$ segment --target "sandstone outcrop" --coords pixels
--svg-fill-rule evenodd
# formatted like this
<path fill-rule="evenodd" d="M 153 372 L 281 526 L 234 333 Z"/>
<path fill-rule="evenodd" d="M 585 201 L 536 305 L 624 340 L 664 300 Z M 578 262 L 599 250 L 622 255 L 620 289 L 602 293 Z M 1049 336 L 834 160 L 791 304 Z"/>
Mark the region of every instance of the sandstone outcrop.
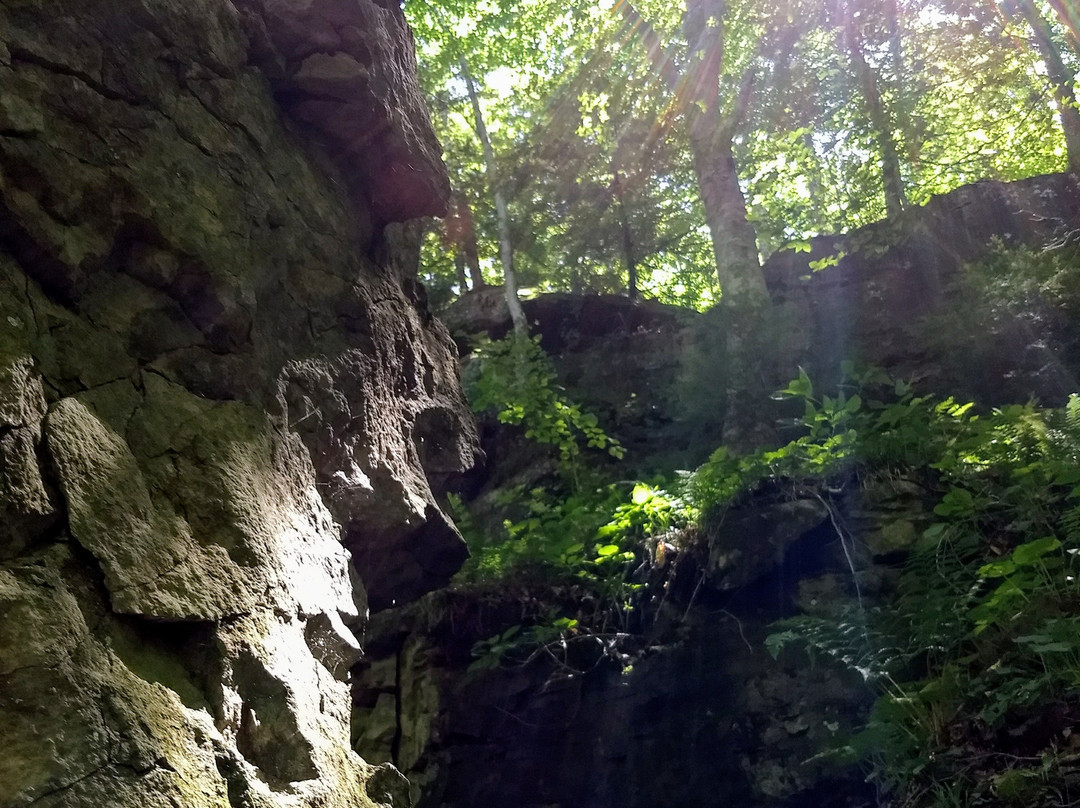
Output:
<path fill-rule="evenodd" d="M 398 4 L 361 0 L 165 0 L 11 0 L 0 5 L 0 750 L 1 806 L 353 806 L 395 803 L 395 774 L 366 764 L 349 749 L 349 670 L 362 653 L 357 633 L 368 611 L 408 600 L 445 582 L 465 557 L 464 545 L 436 502 L 433 487 L 474 463 L 476 436 L 459 390 L 449 337 L 428 311 L 415 275 L 410 218 L 442 211 L 449 187 L 415 80 L 412 41 Z"/>

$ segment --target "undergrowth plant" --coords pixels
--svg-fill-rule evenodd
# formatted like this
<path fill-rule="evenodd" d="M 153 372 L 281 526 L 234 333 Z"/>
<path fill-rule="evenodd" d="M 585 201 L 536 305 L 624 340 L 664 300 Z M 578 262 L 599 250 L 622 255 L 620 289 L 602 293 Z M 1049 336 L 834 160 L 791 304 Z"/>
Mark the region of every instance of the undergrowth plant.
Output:
<path fill-rule="evenodd" d="M 501 662 L 512 664 L 536 658 L 535 650 L 563 647 L 576 637 L 604 641 L 605 654 L 625 662 L 617 641 L 626 634 L 643 584 L 634 574 L 650 556 L 644 545 L 651 536 L 670 535 L 691 523 L 694 511 L 679 498 L 655 484 L 634 483 L 627 498 L 626 483 L 587 487 L 565 494 L 539 487 L 524 491 L 515 488 L 503 494 L 527 510 L 523 519 L 504 521 L 502 534 L 491 538 L 479 531 L 461 500 L 452 500 L 455 517 L 473 555 L 458 579 L 463 585 L 491 583 L 506 587 L 514 581 L 544 582 L 551 587 L 572 590 L 577 609 L 573 614 L 547 609 L 542 618 L 509 627 L 498 635 L 480 641 L 473 650 L 478 660 L 473 669 L 493 667 Z"/>
<path fill-rule="evenodd" d="M 779 623 L 766 645 L 774 655 L 793 645 L 857 671 L 881 693 L 864 726 L 821 754 L 846 762 L 862 761 L 889 804 L 899 806 L 973 806 L 1039 798 L 1076 761 L 1051 744 L 1033 758 L 1001 751 L 997 739 L 1013 721 L 1040 709 L 1080 709 L 1080 397 L 1055 410 L 1017 404 L 987 412 L 965 402 L 917 395 L 911 385 L 845 362 L 841 386 L 831 395 L 820 394 L 804 371 L 777 395 L 790 401 L 801 435 L 784 446 L 739 456 L 722 447 L 693 474 L 629 488 L 591 484 L 560 495 L 539 488 L 515 493 L 526 508 L 524 517 L 506 525 L 506 537 L 480 550 L 479 567 L 502 575 L 527 561 L 583 588 L 604 608 L 590 615 L 555 612 L 534 625 L 512 627 L 477 646 L 484 665 L 529 657 L 532 652 L 626 625 L 597 615 L 627 615 L 639 600 L 641 564 L 649 561 L 648 544 L 668 546 L 657 538 L 702 523 L 767 481 L 809 493 L 879 475 L 915 479 L 928 498 L 925 525 L 887 604 L 839 603 L 828 617 L 804 615 Z M 1067 804 L 1046 796 L 1044 805 Z"/>
<path fill-rule="evenodd" d="M 1017 757 L 995 753 L 992 738 L 1019 714 L 1046 704 L 1062 704 L 1080 695 L 1080 563 L 1080 398 L 1072 397 L 1063 409 L 1041 409 L 1029 403 L 980 413 L 971 405 L 914 396 L 907 386 L 893 385 L 891 400 L 855 393 L 816 405 L 807 380 L 801 378 L 784 392 L 808 400 L 806 416 L 812 432 L 782 450 L 785 474 L 835 471 L 840 463 L 862 471 L 890 469 L 919 477 L 933 497 L 932 521 L 912 551 L 891 602 L 867 610 L 851 607 L 828 619 L 805 615 L 782 622 L 766 644 L 775 655 L 791 643 L 859 671 L 881 694 L 864 728 L 831 751 L 840 759 L 866 761 L 873 777 L 898 805 L 940 805 L 961 797 L 963 805 L 992 804 L 1001 772 L 1018 768 Z M 886 380 L 870 375 L 849 383 L 882 391 Z M 805 441 L 828 448 L 824 460 Z M 764 461 L 741 459 L 743 466 Z"/>
<path fill-rule="evenodd" d="M 632 484 L 628 503 L 625 484 L 610 484 L 595 467 L 600 452 L 618 460 L 625 455 L 620 443 L 602 429 L 596 416 L 570 400 L 557 384 L 554 366 L 537 339 L 512 335 L 503 341 L 483 343 L 470 364 L 465 385 L 474 410 L 493 412 L 501 423 L 523 426 L 525 438 L 557 450 L 557 477 L 546 485 L 516 486 L 500 492 L 496 506 L 509 515 L 497 530 L 481 530 L 464 502 L 452 497 L 451 508 L 472 555 L 457 578 L 461 584 L 508 583 L 514 581 L 545 581 L 552 585 L 576 587 L 581 599 L 594 605 L 579 617 L 552 611 L 527 625 L 515 625 L 477 644 L 475 651 L 484 668 L 501 659 L 519 658 L 529 649 L 566 641 L 568 636 L 586 634 L 595 637 L 610 630 L 623 630 L 640 584 L 631 579 L 644 533 L 681 519 L 677 498 L 666 498 L 661 489 Z"/>
<path fill-rule="evenodd" d="M 600 427 L 597 417 L 569 399 L 558 385 L 555 368 L 540 344 L 540 338 L 524 336 L 515 333 L 500 341 L 485 341 L 478 348 L 464 380 L 471 405 L 476 412 L 492 410 L 501 423 L 524 426 L 526 438 L 555 447 L 564 463 L 569 464 L 577 460 L 585 447 L 600 450 L 619 460 L 626 452 L 619 442 Z"/>

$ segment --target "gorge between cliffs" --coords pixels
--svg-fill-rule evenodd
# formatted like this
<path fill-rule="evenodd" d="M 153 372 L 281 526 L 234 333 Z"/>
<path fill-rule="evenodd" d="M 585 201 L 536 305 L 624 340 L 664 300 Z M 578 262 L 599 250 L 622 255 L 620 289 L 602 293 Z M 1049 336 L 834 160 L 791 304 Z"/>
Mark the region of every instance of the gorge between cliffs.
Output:
<path fill-rule="evenodd" d="M 769 302 L 744 322 L 722 306 L 705 312 L 612 294 L 545 293 L 523 301 L 540 385 L 585 436 L 581 446 L 535 439 L 536 425 L 476 403 L 484 353 L 514 330 L 502 287 L 477 288 L 435 313 L 417 273 L 424 236 L 451 201 L 451 187 L 416 73 L 415 43 L 399 3 L 382 0 L 0 0 L 0 808 L 581 808 L 926 806 L 962 754 L 969 805 L 1080 805 L 1080 665 L 1075 569 L 1080 513 L 1080 282 L 1080 186 L 1071 172 L 966 185 L 884 222 L 774 253 L 762 266 Z M 958 661 L 934 658 L 947 641 L 919 636 L 901 662 L 926 734 L 908 749 L 864 732 L 880 719 L 892 693 L 852 654 L 807 641 L 815 625 L 858 626 L 856 642 L 883 648 L 889 630 L 872 616 L 911 608 L 971 621 Z M 984 531 L 947 559 L 959 592 L 913 607 L 906 581 L 928 538 L 960 537 L 960 523 Z M 1052 259 L 1054 290 L 1001 300 L 972 267 L 1041 266 Z M 961 750 L 910 774 L 908 790 L 871 775 L 877 743 L 904 762 L 931 748 Z M 1025 652 L 1043 689 L 992 699 L 1005 685 L 977 677 Z M 1005 631 L 1022 608 L 996 582 L 1056 606 Z M 1020 490 L 1045 522 L 1031 528 L 1011 498 Z M 561 530 L 568 542 L 555 555 L 528 542 Z M 693 480 L 705 506 L 674 490 L 675 479 Z M 955 468 L 994 471 L 975 485 Z M 975 438 L 1008 450 L 980 454 Z"/>

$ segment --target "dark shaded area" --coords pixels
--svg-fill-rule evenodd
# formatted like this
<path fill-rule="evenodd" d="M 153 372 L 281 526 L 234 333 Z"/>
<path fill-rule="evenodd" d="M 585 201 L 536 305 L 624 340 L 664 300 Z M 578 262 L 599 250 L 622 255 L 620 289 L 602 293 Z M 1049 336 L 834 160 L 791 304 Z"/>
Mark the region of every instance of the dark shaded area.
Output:
<path fill-rule="evenodd" d="M 435 507 L 429 506 L 421 522 L 414 527 L 392 527 L 382 530 L 362 521 L 356 521 L 346 528 L 344 542 L 365 580 L 369 607 L 375 612 L 416 599 L 423 594 L 446 585 L 468 556 L 468 550 L 453 524 Z"/>

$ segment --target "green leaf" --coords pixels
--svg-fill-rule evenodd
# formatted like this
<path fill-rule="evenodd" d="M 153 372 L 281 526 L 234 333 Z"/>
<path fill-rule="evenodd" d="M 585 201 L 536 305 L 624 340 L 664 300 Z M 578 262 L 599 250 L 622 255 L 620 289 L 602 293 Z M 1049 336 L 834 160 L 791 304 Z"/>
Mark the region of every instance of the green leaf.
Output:
<path fill-rule="evenodd" d="M 946 493 L 941 502 L 934 509 L 934 513 L 941 516 L 969 515 L 974 511 L 974 499 L 970 491 L 960 488 L 952 488 Z"/>
<path fill-rule="evenodd" d="M 1061 547 L 1061 543 L 1056 537 L 1048 536 L 1020 545 L 1013 551 L 1012 560 L 1018 566 L 1029 566 L 1035 563 L 1045 555 Z"/>
<path fill-rule="evenodd" d="M 1013 573 L 1016 569 L 1015 563 L 1009 559 L 1004 559 L 984 565 L 978 569 L 978 574 L 984 578 L 997 578 L 1004 577 Z"/>
<path fill-rule="evenodd" d="M 791 630 L 787 630 L 770 634 L 765 639 L 764 644 L 768 652 L 774 659 L 778 658 L 783 648 L 789 644 L 796 642 L 803 642 L 803 637 L 795 631 Z"/>

